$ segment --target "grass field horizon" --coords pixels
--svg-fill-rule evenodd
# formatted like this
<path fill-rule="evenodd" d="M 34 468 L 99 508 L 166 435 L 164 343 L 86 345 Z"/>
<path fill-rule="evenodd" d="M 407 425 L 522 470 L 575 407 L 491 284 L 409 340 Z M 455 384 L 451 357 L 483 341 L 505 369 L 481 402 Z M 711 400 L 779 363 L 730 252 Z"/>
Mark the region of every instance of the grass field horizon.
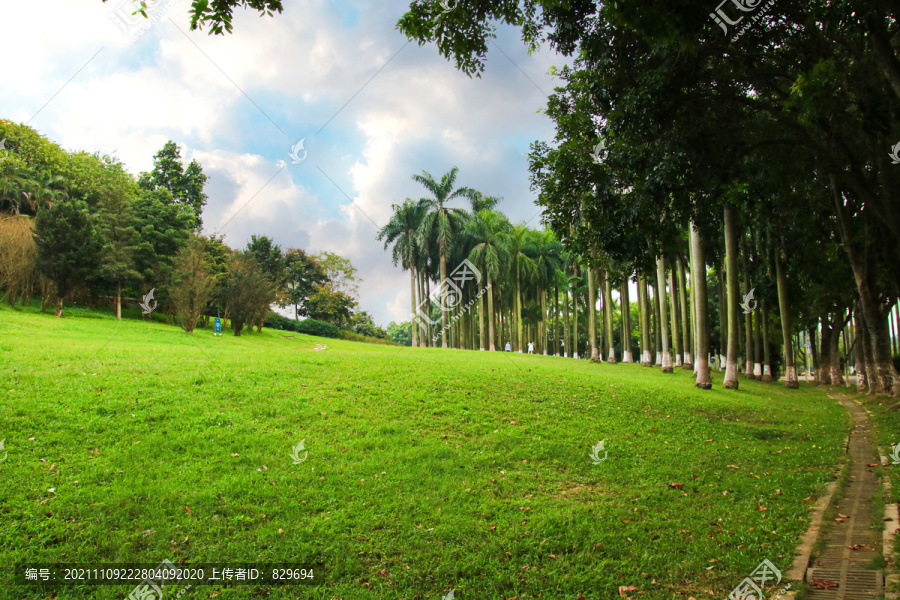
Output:
<path fill-rule="evenodd" d="M 664 376 L 659 369 L 534 355 L 383 346 L 269 330 L 216 337 L 206 328 L 189 335 L 174 326 L 83 309 L 65 309 L 65 317 L 0 307 L 0 365 L 5 376 L 0 404 L 0 432 L 8 457 L 0 466 L 5 491 L 0 500 L 0 555 L 3 564 L 50 562 L 107 563 L 289 562 L 315 568 L 314 583 L 291 587 L 192 587 L 183 598 L 441 598 L 452 589 L 459 600 L 505 598 L 610 598 L 624 585 L 639 598 L 723 598 L 766 558 L 785 573 L 814 502 L 840 465 L 850 420 L 845 410 L 812 385 L 795 390 L 743 379 L 737 392 L 722 389 L 722 374 L 714 371 L 712 391 L 696 390 L 688 370 Z M 23 591 L 9 586 L 9 571 L 2 575 L 10 598 L 125 598 L 134 586 L 86 587 Z M 588 453 L 603 439 L 608 457 L 595 465 Z M 309 457 L 296 465 L 290 453 L 301 440 Z"/>

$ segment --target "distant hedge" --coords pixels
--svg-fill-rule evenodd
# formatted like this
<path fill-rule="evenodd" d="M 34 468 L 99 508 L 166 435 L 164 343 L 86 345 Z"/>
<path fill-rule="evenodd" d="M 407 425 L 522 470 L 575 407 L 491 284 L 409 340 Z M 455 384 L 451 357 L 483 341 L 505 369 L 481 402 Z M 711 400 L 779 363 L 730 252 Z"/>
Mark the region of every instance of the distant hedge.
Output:
<path fill-rule="evenodd" d="M 339 328 L 333 324 L 312 319 L 306 319 L 298 323 L 296 331 L 306 334 L 324 337 L 335 338 L 339 338 Z"/>
<path fill-rule="evenodd" d="M 290 331 L 322 337 L 337 338 L 341 335 L 338 327 L 332 324 L 312 319 L 308 319 L 300 321 L 284 317 L 274 312 L 270 312 L 263 326 L 278 330 Z"/>

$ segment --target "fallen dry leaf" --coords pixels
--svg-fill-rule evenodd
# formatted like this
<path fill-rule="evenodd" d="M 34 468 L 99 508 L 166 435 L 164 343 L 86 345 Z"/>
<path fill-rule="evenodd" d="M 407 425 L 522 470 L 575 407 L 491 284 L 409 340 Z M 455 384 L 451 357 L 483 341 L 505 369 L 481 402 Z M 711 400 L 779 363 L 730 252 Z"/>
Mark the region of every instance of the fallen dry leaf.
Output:
<path fill-rule="evenodd" d="M 674 488 L 683 488 L 685 484 L 681 483 L 676 483 L 674 482 L 669 484 L 669 487 Z"/>
<path fill-rule="evenodd" d="M 845 519 L 850 518 L 848 515 L 838 513 L 840 514 L 838 516 Z"/>
<path fill-rule="evenodd" d="M 817 587 L 818 589 L 822 589 L 837 588 L 838 584 L 834 582 L 828 580 L 822 579 L 812 579 L 811 583 Z"/>
<path fill-rule="evenodd" d="M 865 544 L 859 544 L 852 546 L 848 546 L 850 549 L 858 551 L 874 552 L 876 550 L 872 546 Z"/>
<path fill-rule="evenodd" d="M 190 514 L 192 514 L 190 509 L 189 506 L 185 506 L 186 511 Z"/>
<path fill-rule="evenodd" d="M 726 465 L 730 468 L 739 469 L 740 467 L 736 465 Z"/>
<path fill-rule="evenodd" d="M 619 586 L 619 595 L 624 598 L 627 598 L 627 594 L 625 592 L 635 591 L 638 589 L 634 586 Z"/>
<path fill-rule="evenodd" d="M 758 506 L 757 509 L 757 511 L 766 511 L 767 509 L 767 508 L 762 506 Z"/>

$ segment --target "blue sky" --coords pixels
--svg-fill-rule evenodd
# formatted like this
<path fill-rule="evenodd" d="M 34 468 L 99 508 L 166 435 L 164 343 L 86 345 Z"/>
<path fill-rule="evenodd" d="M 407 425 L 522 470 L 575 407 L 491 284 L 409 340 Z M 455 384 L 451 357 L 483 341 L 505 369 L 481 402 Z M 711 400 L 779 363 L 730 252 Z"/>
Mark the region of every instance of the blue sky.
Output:
<path fill-rule="evenodd" d="M 424 190 L 409 177 L 425 170 L 438 177 L 455 165 L 460 169 L 458 183 L 504 198 L 499 207 L 513 220 L 541 224 L 534 192 L 529 190 L 526 152 L 531 141 L 553 139 L 552 123 L 540 111 L 558 81 L 546 74 L 550 67 L 568 62 L 547 47 L 529 57 L 513 28 L 501 28 L 496 43 L 509 58 L 492 46 L 482 78 L 463 76 L 430 45 L 410 44 L 394 25 L 408 8 L 408 1 L 350 2 L 286 0 L 284 13 L 269 19 L 238 11 L 232 35 L 214 36 L 188 30 L 189 0 L 150 1 L 152 20 L 130 23 L 131 0 L 43 0 L 37 3 L 20 0 L 0 4 L 0 22 L 10 25 L 3 29 L 4 67 L 0 75 L 1 117 L 27 123 L 67 149 L 115 154 L 134 174 L 152 167 L 152 155 L 170 138 L 183 147 L 183 157 L 198 159 L 208 176 L 205 232 L 223 232 L 232 247 L 244 247 L 251 234 L 266 234 L 283 247 L 333 251 L 350 258 L 362 278 L 359 303 L 381 326 L 409 315 L 409 281 L 374 236 L 390 217 L 392 204 L 423 196 Z M 294 165 L 289 151 L 303 139 L 304 161 Z"/>

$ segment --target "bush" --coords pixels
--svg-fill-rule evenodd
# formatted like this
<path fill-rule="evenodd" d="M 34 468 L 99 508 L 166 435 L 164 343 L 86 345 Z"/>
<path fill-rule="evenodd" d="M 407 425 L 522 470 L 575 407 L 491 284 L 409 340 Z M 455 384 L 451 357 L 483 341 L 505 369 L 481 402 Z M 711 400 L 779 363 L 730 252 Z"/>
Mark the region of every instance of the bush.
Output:
<path fill-rule="evenodd" d="M 297 323 L 297 327 L 295 331 L 306 334 L 323 337 L 338 338 L 340 333 L 336 325 L 313 319 L 307 319 Z"/>
<path fill-rule="evenodd" d="M 344 340 L 385 345 L 394 345 L 398 346 L 403 345 L 397 343 L 392 340 L 378 337 L 368 336 L 349 330 L 344 329 L 339 331 L 340 338 Z"/>
<path fill-rule="evenodd" d="M 293 319 L 288 318 L 273 312 L 269 312 L 264 323 L 264 327 L 278 330 L 291 331 L 297 331 L 297 326 L 299 322 Z"/>

